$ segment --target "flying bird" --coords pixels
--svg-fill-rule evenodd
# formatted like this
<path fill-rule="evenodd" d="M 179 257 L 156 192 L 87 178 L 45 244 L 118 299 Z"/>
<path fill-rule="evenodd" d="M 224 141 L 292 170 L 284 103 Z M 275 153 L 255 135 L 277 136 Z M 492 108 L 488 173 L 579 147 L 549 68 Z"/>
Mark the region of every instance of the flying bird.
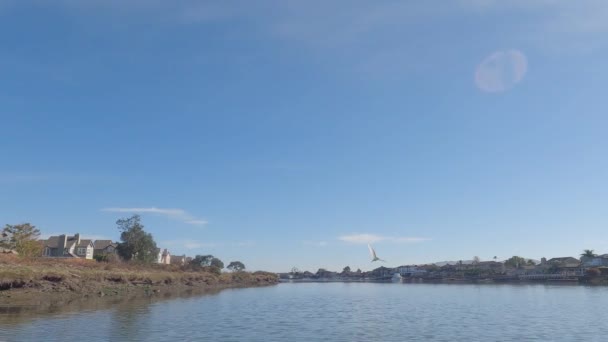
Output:
<path fill-rule="evenodd" d="M 385 260 L 383 260 L 377 257 L 376 253 L 372 246 L 369 243 L 368 246 L 371 258 L 372 258 L 371 262 L 380 261 L 385 262 Z"/>

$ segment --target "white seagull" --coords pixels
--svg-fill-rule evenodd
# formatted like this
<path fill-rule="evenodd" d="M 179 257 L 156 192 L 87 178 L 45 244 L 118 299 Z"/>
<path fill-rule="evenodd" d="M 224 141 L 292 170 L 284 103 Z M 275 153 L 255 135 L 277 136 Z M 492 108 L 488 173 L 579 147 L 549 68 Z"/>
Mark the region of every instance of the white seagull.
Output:
<path fill-rule="evenodd" d="M 375 250 L 370 246 L 372 245 L 368 244 L 369 251 L 372 258 L 371 262 L 380 261 L 385 262 L 385 260 L 383 260 L 377 257 Z"/>

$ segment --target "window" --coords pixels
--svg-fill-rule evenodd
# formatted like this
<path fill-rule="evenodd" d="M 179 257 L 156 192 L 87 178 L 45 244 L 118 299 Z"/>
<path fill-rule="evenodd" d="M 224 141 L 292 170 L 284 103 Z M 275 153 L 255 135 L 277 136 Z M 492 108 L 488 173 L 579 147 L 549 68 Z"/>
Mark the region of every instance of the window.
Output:
<path fill-rule="evenodd" d="M 84 248 L 80 247 L 79 249 L 78 247 L 77 254 L 81 255 L 86 254 L 86 248 Z"/>

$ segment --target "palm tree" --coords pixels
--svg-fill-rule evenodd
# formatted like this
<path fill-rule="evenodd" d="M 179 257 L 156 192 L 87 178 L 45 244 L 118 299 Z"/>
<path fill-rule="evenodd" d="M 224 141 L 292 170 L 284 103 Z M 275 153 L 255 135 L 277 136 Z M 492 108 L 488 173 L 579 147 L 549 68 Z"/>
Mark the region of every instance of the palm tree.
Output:
<path fill-rule="evenodd" d="M 585 249 L 583 253 L 582 252 L 581 257 L 588 258 L 592 258 L 597 256 L 598 255 L 594 254 L 594 250 L 586 249 Z"/>

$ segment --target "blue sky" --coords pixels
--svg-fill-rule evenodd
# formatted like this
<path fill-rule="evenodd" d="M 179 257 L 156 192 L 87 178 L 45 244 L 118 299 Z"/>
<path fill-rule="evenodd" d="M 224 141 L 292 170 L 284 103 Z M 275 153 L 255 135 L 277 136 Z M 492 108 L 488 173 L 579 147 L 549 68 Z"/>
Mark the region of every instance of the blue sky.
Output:
<path fill-rule="evenodd" d="M 0 0 L 0 157 L 0 223 L 32 222 L 46 235 L 80 232 L 84 236 L 118 239 L 115 221 L 137 211 L 159 245 L 177 254 L 214 254 L 225 261 L 242 260 L 249 268 L 276 271 L 345 267 L 371 269 L 366 243 L 371 241 L 388 266 L 438 261 L 517 256 L 534 257 L 576 255 L 585 247 L 607 254 L 608 194 L 608 125 L 606 83 L 608 76 L 608 4 L 604 1 L 372 1 L 231 1 L 90 0 L 24 1 Z"/>

